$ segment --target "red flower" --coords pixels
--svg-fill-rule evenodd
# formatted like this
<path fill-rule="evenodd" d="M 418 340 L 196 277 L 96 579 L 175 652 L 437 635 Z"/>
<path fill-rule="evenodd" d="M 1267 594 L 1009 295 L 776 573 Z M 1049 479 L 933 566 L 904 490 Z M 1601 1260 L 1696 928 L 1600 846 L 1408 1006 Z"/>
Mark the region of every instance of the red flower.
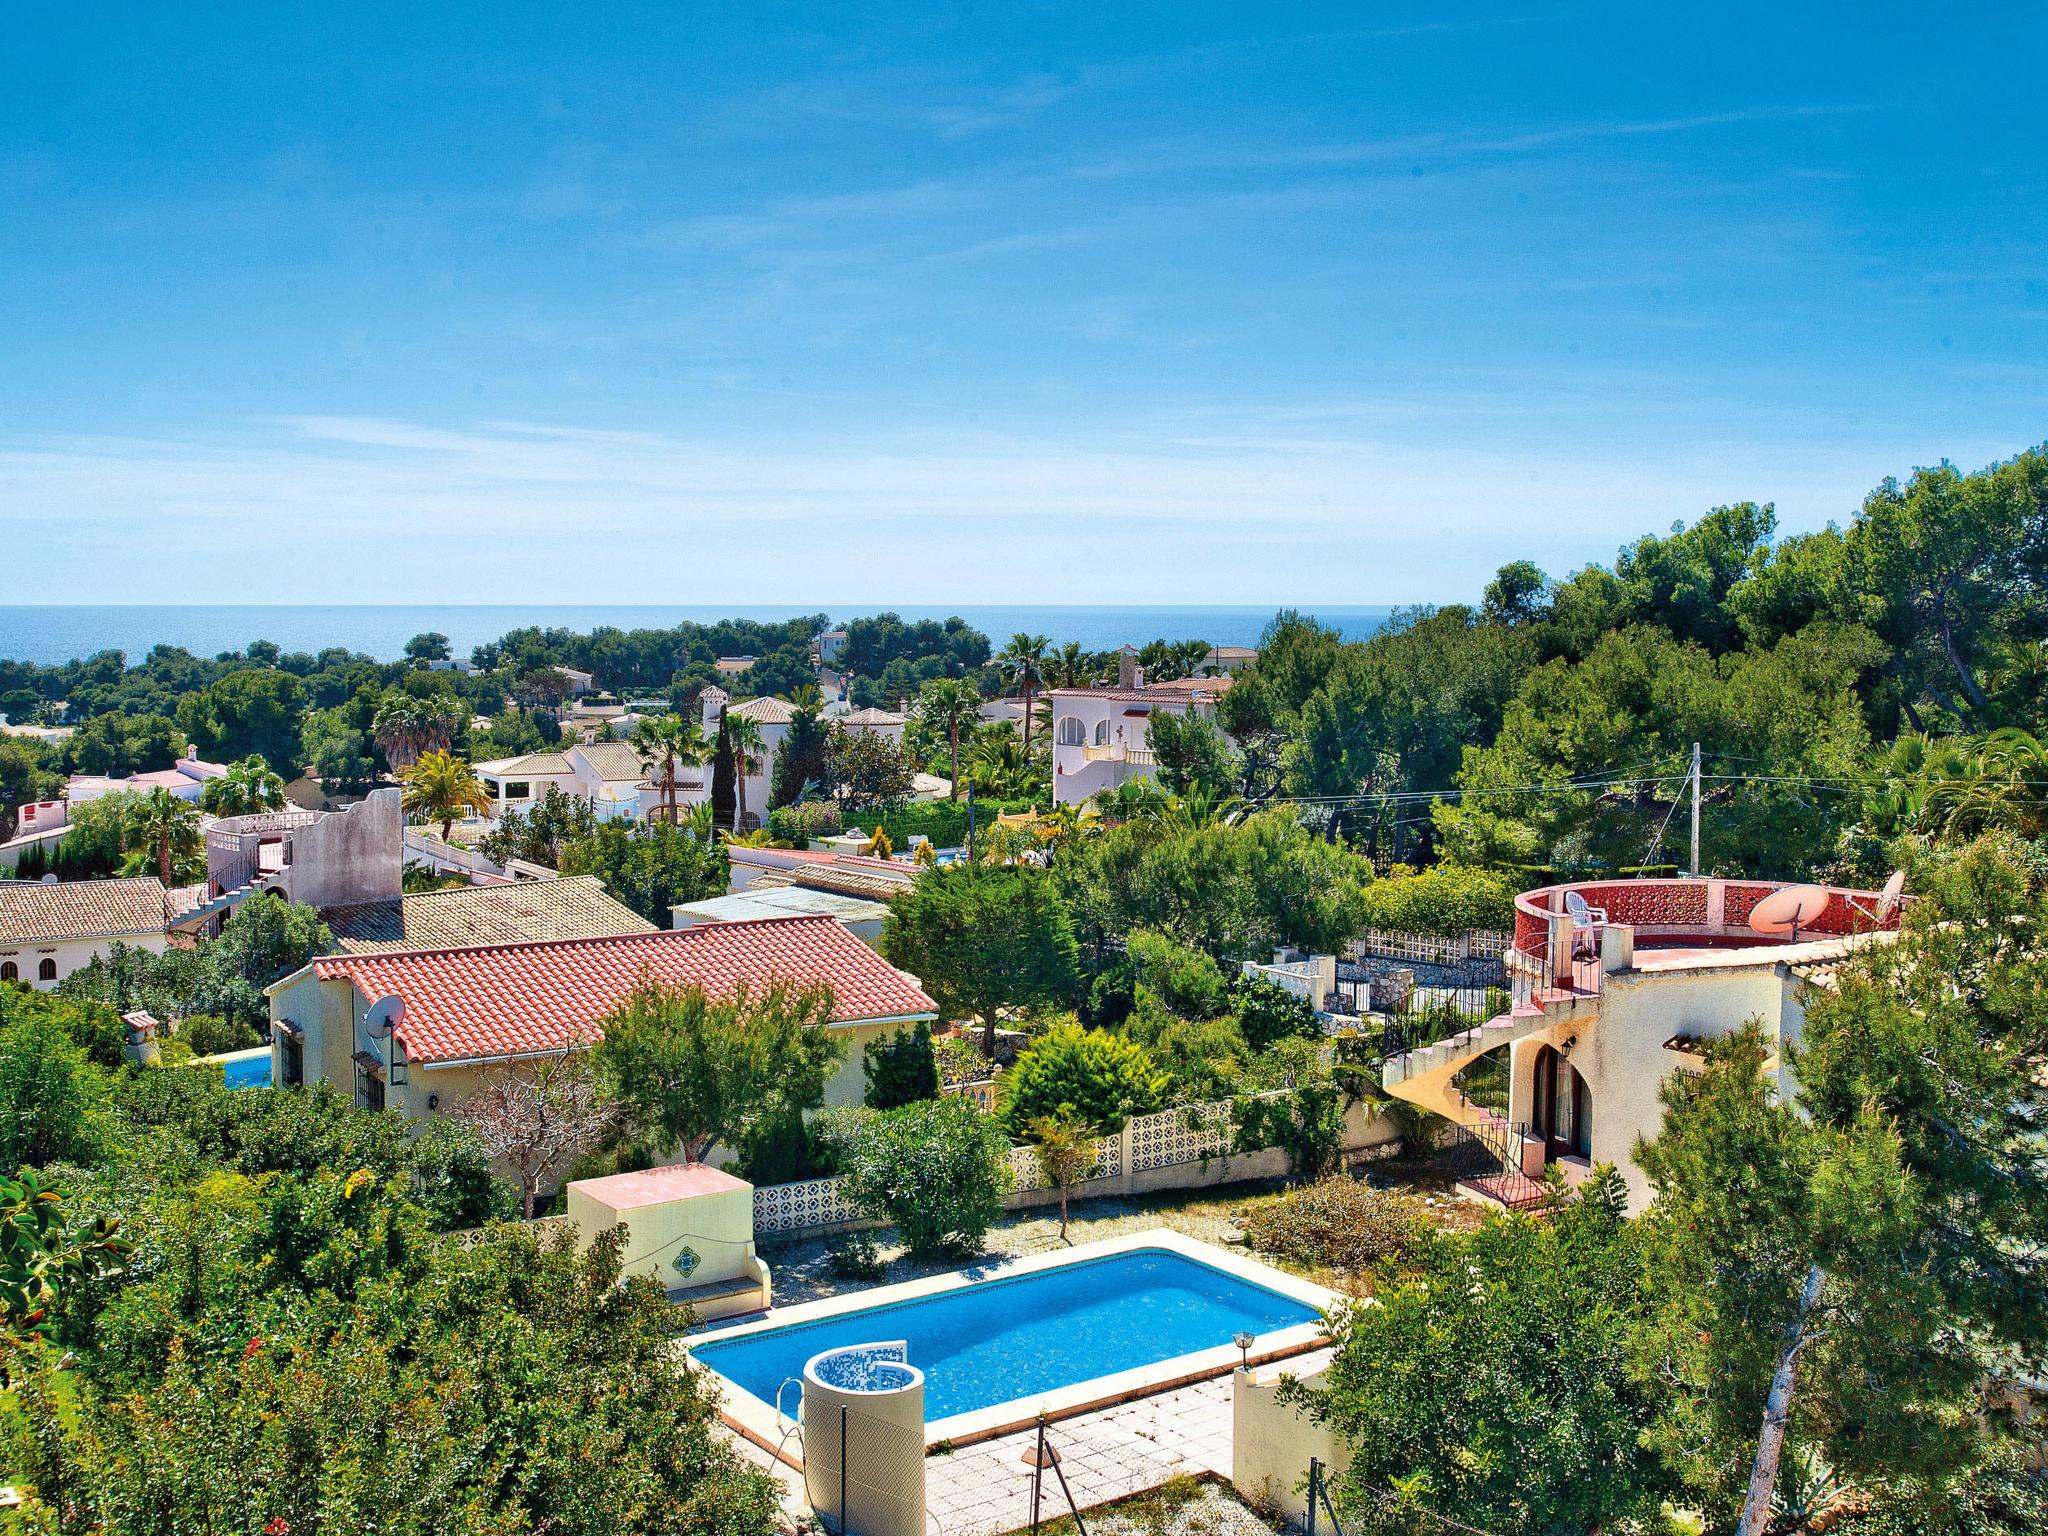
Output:
<path fill-rule="evenodd" d="M 245 1347 L 244 1354 L 244 1360 L 252 1359 L 262 1348 L 264 1341 L 261 1336 L 251 1337 Z M 273 1533 L 273 1536 L 281 1536 L 281 1533 Z"/>
<path fill-rule="evenodd" d="M 281 1516 L 277 1516 L 270 1519 L 263 1528 L 264 1536 L 288 1536 L 291 1529 L 289 1522 Z"/>

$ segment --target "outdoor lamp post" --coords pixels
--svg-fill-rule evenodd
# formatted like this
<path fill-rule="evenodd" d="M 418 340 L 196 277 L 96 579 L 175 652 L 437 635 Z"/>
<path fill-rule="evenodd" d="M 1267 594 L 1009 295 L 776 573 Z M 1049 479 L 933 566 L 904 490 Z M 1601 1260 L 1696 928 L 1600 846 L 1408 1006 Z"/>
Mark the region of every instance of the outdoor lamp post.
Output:
<path fill-rule="evenodd" d="M 1254 1335 L 1247 1331 L 1241 1331 L 1234 1336 L 1233 1342 L 1241 1351 L 1241 1369 L 1248 1369 L 1248 1352 L 1255 1340 Z"/>

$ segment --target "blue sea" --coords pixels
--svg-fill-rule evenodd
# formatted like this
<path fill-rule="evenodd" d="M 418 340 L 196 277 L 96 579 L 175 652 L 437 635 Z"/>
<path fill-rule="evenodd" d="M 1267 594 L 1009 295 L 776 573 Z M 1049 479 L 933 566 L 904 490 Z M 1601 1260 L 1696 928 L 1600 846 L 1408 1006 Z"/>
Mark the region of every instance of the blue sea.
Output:
<path fill-rule="evenodd" d="M 110 649 L 124 651 L 133 665 L 158 643 L 176 646 L 206 658 L 265 639 L 288 651 L 314 652 L 337 645 L 387 661 L 401 656 L 406 640 L 423 632 L 447 634 L 457 657 L 520 626 L 558 627 L 586 633 L 597 627 L 668 628 L 687 620 L 708 623 L 729 617 L 773 622 L 824 612 L 836 622 L 892 611 L 909 621 L 959 616 L 1001 646 L 1014 632 L 1028 632 L 1099 651 L 1161 639 L 1203 639 L 1214 645 L 1254 646 L 1279 605 L 1201 606 L 918 605 L 881 602 L 774 606 L 548 605 L 301 605 L 0 606 L 0 658 L 51 665 Z M 1391 611 L 1387 606 L 1319 606 L 1310 611 L 1349 638 L 1363 638 L 1383 625 Z"/>

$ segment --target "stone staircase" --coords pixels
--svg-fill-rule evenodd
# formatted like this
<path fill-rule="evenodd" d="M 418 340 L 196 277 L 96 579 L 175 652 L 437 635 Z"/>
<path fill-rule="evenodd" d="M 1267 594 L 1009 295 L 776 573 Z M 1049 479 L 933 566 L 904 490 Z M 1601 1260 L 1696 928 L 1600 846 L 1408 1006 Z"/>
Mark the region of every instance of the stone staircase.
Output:
<path fill-rule="evenodd" d="M 285 870 L 270 870 L 260 874 L 252 880 L 209 898 L 173 918 L 168 926 L 175 929 L 197 928 L 214 917 L 227 913 L 250 897 L 283 883 Z"/>

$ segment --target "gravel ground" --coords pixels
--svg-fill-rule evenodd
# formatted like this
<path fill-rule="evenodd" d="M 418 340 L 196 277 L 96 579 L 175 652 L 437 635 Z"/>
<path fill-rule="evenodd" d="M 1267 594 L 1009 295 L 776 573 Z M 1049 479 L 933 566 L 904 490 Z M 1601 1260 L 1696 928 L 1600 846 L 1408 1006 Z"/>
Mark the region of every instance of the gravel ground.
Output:
<path fill-rule="evenodd" d="M 1269 1536 L 1286 1529 L 1245 1505 L 1228 1486 L 1216 1482 L 1181 1479 L 1114 1505 L 1100 1507 L 1085 1514 L 1089 1536 Z M 1043 1536 L 1076 1536 L 1073 1521 L 1068 1516 L 1041 1526 Z"/>
<path fill-rule="evenodd" d="M 1222 1247 L 1244 1247 L 1239 1213 L 1279 1198 L 1287 1186 L 1285 1180 L 1263 1179 L 1190 1191 L 1167 1191 L 1139 1197 L 1096 1197 L 1070 1202 L 1067 1243 L 1060 1241 L 1057 1206 L 1005 1213 L 988 1235 L 983 1255 L 1004 1258 L 1022 1257 L 1163 1226 Z M 833 1272 L 829 1255 L 846 1238 L 839 1236 L 760 1244 L 759 1253 L 772 1269 L 775 1306 L 783 1307 L 961 1268 L 960 1258 L 918 1263 L 906 1257 L 892 1227 L 870 1232 L 888 1268 L 878 1281 L 846 1279 Z M 1387 1164 L 1374 1170 L 1374 1182 L 1427 1197 L 1439 1225 L 1465 1229 L 1485 1218 L 1484 1208 L 1450 1194 L 1447 1180 L 1424 1165 Z M 1270 1254 L 1261 1258 L 1341 1291 L 1358 1292 L 1359 1286 L 1351 1275 L 1297 1264 Z"/>

